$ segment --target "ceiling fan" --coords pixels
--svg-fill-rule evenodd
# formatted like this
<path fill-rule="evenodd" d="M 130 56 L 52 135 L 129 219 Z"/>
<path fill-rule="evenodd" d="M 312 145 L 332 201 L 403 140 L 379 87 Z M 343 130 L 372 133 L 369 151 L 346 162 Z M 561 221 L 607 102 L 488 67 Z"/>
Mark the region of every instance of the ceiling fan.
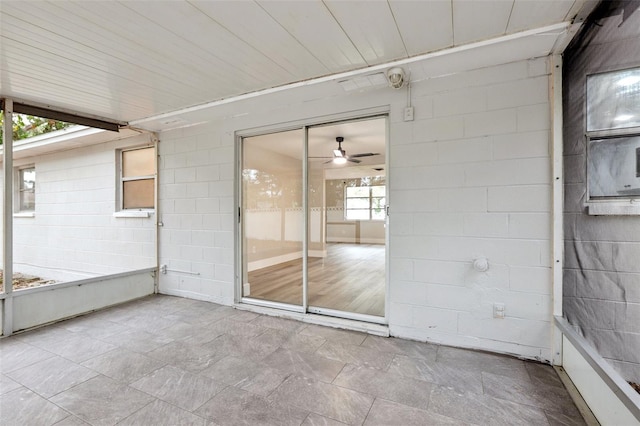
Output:
<path fill-rule="evenodd" d="M 350 155 L 347 155 L 345 150 L 342 148 L 341 144 L 344 140 L 344 137 L 339 136 L 335 138 L 338 144 L 338 148 L 333 150 L 333 158 L 325 163 L 344 164 L 348 162 L 361 163 L 357 158 L 379 155 L 379 153 L 362 153 Z M 330 157 L 309 157 L 312 158 L 332 158 Z"/>

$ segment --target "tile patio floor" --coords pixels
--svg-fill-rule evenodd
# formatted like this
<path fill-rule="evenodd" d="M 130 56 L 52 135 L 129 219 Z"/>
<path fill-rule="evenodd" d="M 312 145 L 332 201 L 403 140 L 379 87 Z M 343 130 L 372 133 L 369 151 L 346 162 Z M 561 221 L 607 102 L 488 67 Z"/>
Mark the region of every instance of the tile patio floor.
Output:
<path fill-rule="evenodd" d="M 166 296 L 151 297 L 0 340 L 0 425 L 72 425 L 340 425 L 438 425 L 442 424 L 517 425 L 572 425 L 585 424 L 552 367 L 501 356 L 391 338 L 383 338 L 255 314 L 205 302 Z"/>

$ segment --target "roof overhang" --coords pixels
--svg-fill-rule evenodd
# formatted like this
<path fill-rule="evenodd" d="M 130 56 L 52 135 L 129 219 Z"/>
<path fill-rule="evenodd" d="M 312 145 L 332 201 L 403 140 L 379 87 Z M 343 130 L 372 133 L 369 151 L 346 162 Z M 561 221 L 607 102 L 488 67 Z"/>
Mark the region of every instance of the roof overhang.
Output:
<path fill-rule="evenodd" d="M 412 83 L 477 69 L 524 60 L 538 58 L 561 53 L 578 30 L 581 24 L 561 23 L 478 42 L 361 69 L 303 81 L 231 97 L 186 108 L 176 111 L 133 121 L 131 125 L 153 131 L 160 131 L 196 125 L 203 122 L 233 118 L 273 110 L 275 105 L 287 105 L 340 96 L 346 93 L 340 82 L 345 80 L 378 73 L 393 67 L 403 67 L 409 75 Z M 386 85 L 362 90 L 396 90 Z"/>
<path fill-rule="evenodd" d="M 45 105 L 51 109 L 122 124 L 134 123 L 158 130 L 191 124 L 196 120 L 190 116 L 201 110 L 225 110 L 228 105 L 283 93 L 299 96 L 298 89 L 323 86 L 338 80 L 374 72 L 399 64 L 410 69 L 414 81 L 470 68 L 494 65 L 527 57 L 535 57 L 561 52 L 559 41 L 572 33 L 573 23 L 580 23 L 598 2 L 593 0 L 524 1 L 504 0 L 481 2 L 465 0 L 436 0 L 412 2 L 393 0 L 366 3 L 366 14 L 362 3 L 312 0 L 301 2 L 175 0 L 171 2 L 107 1 L 90 2 L 5 0 L 0 2 L 0 95 L 28 105 Z M 523 46 L 524 52 L 508 51 Z"/>

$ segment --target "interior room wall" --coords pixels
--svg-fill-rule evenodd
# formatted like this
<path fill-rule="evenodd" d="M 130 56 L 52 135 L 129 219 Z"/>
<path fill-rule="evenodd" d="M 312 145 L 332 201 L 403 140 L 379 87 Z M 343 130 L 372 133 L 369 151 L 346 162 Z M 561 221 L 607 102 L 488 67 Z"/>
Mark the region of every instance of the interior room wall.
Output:
<path fill-rule="evenodd" d="M 319 168 L 314 168 L 310 167 L 308 171 L 309 178 L 308 204 L 309 202 L 309 220 L 308 224 L 309 232 L 309 257 L 326 257 L 326 207 L 324 179 L 324 171 Z"/>
<path fill-rule="evenodd" d="M 262 144 L 256 145 L 255 141 L 259 141 L 260 137 L 248 138 L 243 151 L 243 167 L 247 170 L 252 169 L 264 174 L 250 183 L 244 181 L 243 188 L 245 196 L 245 233 L 248 270 L 251 271 L 302 257 L 302 233 L 304 214 L 302 203 L 302 164 L 300 159 L 264 149 Z M 324 192 L 322 184 L 324 178 L 322 170 L 313 170 L 309 171 L 309 201 L 310 211 L 309 216 L 310 256 L 323 256 L 325 248 L 324 227 Z M 282 190 L 274 197 L 265 198 L 272 190 L 273 182 L 278 182 Z M 302 145 L 302 133 L 300 132 L 300 142 Z M 271 180 L 264 179 L 267 174 Z"/>
<path fill-rule="evenodd" d="M 345 220 L 344 199 L 346 186 L 360 186 L 362 179 L 332 179 L 326 181 L 327 205 L 327 242 L 348 243 L 385 244 L 385 225 L 384 221 L 372 221 L 350 220 Z M 384 179 L 380 182 L 384 185 Z"/>
<path fill-rule="evenodd" d="M 14 272 L 35 275 L 45 279 L 65 281 L 156 266 L 155 249 L 156 240 L 155 217 L 115 218 L 117 192 L 116 187 L 118 170 L 116 164 L 117 150 L 150 143 L 147 135 L 49 154 L 15 160 L 14 166 L 35 165 L 36 173 L 36 208 L 33 217 L 14 217 Z"/>
<path fill-rule="evenodd" d="M 576 39 L 565 52 L 564 67 L 564 135 L 565 193 L 564 218 L 565 226 L 564 315 L 584 336 L 627 380 L 640 382 L 640 216 L 589 216 L 586 206 L 586 121 L 585 116 L 586 74 L 640 66 L 640 11 L 632 9 L 639 7 L 636 2 L 607 2 L 597 11 L 599 18 L 592 22 L 581 38 Z"/>
<path fill-rule="evenodd" d="M 389 111 L 389 165 L 388 176 L 390 212 L 389 225 L 389 328 L 392 335 L 459 346 L 472 347 L 544 360 L 551 359 L 552 338 L 551 263 L 551 210 L 549 71 L 547 58 L 538 58 L 435 77 L 412 84 L 413 121 L 402 121 L 408 92 L 385 87 L 347 93 L 335 82 L 307 86 L 224 105 L 227 119 L 160 133 L 161 180 L 160 197 L 164 225 L 160 230 L 160 263 L 192 273 L 160 275 L 160 292 L 234 304 L 235 251 L 236 247 L 234 198 L 235 194 L 235 132 L 266 127 L 277 128 L 279 123 L 314 123 Z M 473 259 L 486 256 L 490 268 L 483 273 L 472 268 Z M 494 303 L 504 303 L 506 318 L 493 318 Z"/>
<path fill-rule="evenodd" d="M 256 170 L 260 173 L 256 179 L 249 182 L 245 180 L 243 187 L 245 192 L 244 203 L 246 250 L 249 271 L 290 260 L 301 256 L 302 232 L 302 166 L 300 160 L 263 148 L 257 137 L 248 139 L 243 150 L 243 170 Z M 277 194 L 272 195 L 274 182 L 277 186 Z"/>

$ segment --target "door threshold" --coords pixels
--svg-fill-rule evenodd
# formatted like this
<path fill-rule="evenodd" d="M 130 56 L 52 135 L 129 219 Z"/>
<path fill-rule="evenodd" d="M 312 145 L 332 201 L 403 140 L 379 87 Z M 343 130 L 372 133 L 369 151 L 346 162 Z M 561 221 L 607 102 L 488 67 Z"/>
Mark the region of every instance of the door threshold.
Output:
<path fill-rule="evenodd" d="M 236 303 L 233 308 L 265 315 L 295 320 L 310 324 L 361 332 L 377 336 L 388 337 L 390 336 L 388 324 L 379 324 L 350 319 L 328 316 L 312 313 L 306 313 L 289 311 L 263 306 L 253 305 L 242 303 Z"/>
<path fill-rule="evenodd" d="M 310 313 L 323 315 L 328 316 L 359 321 L 363 322 L 380 324 L 385 325 L 386 321 L 384 317 L 365 314 L 343 311 L 327 308 L 312 306 L 308 306 L 308 312 Z"/>

